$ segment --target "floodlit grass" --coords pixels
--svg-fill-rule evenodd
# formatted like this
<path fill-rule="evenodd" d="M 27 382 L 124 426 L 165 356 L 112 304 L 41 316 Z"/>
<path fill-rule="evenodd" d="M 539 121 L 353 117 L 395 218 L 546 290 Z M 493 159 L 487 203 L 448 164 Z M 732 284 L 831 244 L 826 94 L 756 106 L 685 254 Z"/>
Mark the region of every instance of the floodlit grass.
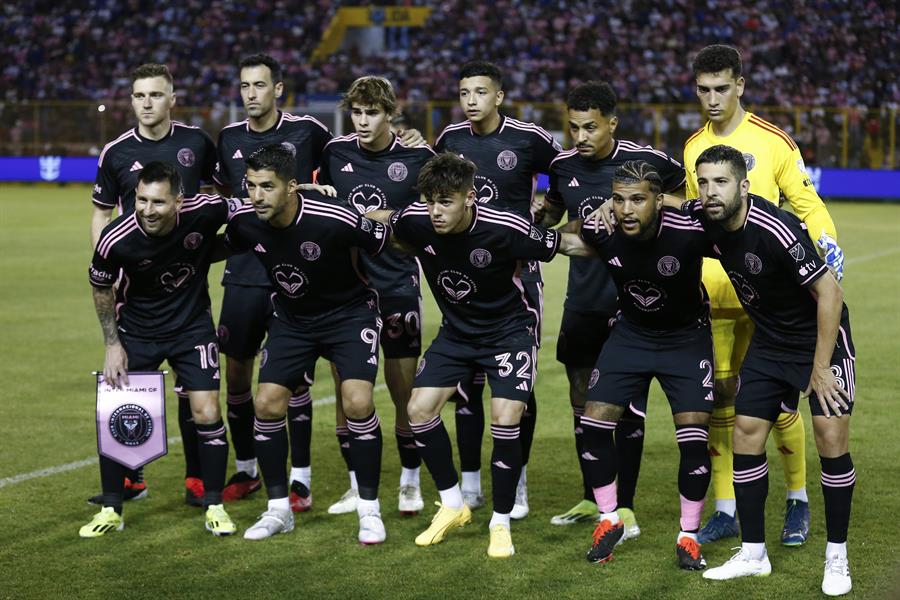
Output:
<path fill-rule="evenodd" d="M 100 488 L 94 465 L 0 487 L 0 598 L 250 598 L 254 597 L 341 598 L 503 597 L 518 598 L 802 598 L 819 596 L 825 535 L 818 462 L 811 434 L 808 440 L 808 482 L 812 511 L 811 542 L 796 550 L 779 546 L 784 494 L 777 453 L 772 446 L 767 529 L 774 572 L 770 578 L 714 583 L 675 568 L 674 546 L 678 525 L 676 471 L 678 458 L 669 411 L 657 385 L 653 386 L 636 512 L 644 534 L 618 548 L 614 562 L 596 567 L 582 558 L 590 543 L 591 525 L 555 527 L 548 520 L 579 500 L 580 482 L 574 453 L 565 373 L 554 357 L 568 260 L 562 256 L 546 267 L 546 322 L 537 391 L 539 410 L 538 429 L 528 473 L 532 515 L 512 526 L 517 555 L 506 562 L 487 559 L 489 508 L 476 512 L 473 523 L 434 548 L 418 549 L 412 541 L 433 513 L 402 519 L 395 509 L 399 467 L 392 432 L 392 412 L 386 390 L 376 394 L 386 439 L 381 499 L 389 540 L 377 548 L 357 545 L 355 515 L 331 516 L 324 511 L 348 486 L 333 432 L 333 408 L 329 403 L 314 409 L 313 510 L 298 517 L 295 532 L 259 544 L 205 533 L 200 511 L 183 504 L 181 443 L 170 445 L 170 455 L 148 466 L 149 499 L 125 505 L 126 531 L 96 540 L 79 540 L 76 530 L 95 512 L 84 500 Z M 90 187 L 0 187 L 0 372 L 5 387 L 0 408 L 0 479 L 95 457 L 93 371 L 102 366 L 103 348 L 88 285 Z M 897 597 L 900 535 L 900 440 L 896 401 L 900 355 L 900 274 L 895 266 L 900 254 L 900 205 L 830 204 L 847 258 L 845 288 L 858 355 L 857 399 L 851 446 L 858 475 L 849 541 L 855 598 Z M 263 492 L 228 508 L 242 530 L 265 508 Z M 710 565 L 718 565 L 730 556 L 732 543 L 724 542 L 703 548 Z M 438 310 L 427 295 L 424 340 L 432 340 L 438 323 Z M 317 400 L 333 393 L 324 361 L 312 393 Z M 215 315 L 221 298 L 221 263 L 210 277 Z M 429 476 L 423 469 L 423 488 L 427 504 L 438 497 Z M 177 435 L 174 395 L 169 395 L 169 436 Z M 808 406 L 801 405 L 810 432 Z M 447 425 L 452 429 L 452 413 L 446 409 Z M 488 468 L 483 478 L 489 492 Z"/>

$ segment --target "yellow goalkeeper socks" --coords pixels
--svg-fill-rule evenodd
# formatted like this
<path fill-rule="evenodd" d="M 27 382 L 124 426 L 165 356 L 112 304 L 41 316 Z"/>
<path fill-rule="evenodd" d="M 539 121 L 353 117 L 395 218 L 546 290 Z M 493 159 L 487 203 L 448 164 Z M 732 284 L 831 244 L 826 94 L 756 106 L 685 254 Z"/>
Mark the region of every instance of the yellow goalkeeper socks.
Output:
<path fill-rule="evenodd" d="M 796 499 L 807 501 L 806 494 L 805 429 L 803 420 L 799 413 L 781 413 L 773 428 L 774 439 L 782 459 L 789 499 Z"/>
<path fill-rule="evenodd" d="M 714 408 L 710 419 L 709 440 L 709 447 L 712 469 L 712 486 L 716 501 L 717 510 L 724 510 L 733 516 L 735 495 L 733 485 L 733 431 L 735 420 L 735 410 L 733 405 L 721 408 Z"/>

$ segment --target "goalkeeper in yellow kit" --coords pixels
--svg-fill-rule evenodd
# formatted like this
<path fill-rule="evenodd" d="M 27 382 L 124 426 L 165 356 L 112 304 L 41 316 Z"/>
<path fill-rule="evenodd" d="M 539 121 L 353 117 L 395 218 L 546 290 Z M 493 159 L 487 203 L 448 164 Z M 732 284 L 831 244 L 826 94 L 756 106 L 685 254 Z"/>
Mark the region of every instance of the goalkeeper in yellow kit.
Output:
<path fill-rule="evenodd" d="M 774 125 L 743 109 L 740 102 L 745 83 L 738 51 L 728 46 L 714 45 L 700 50 L 692 65 L 697 87 L 697 95 L 709 121 L 685 142 L 684 159 L 687 177 L 686 198 L 698 198 L 696 159 L 708 147 L 722 143 L 736 148 L 744 155 L 751 192 L 778 204 L 782 194 L 797 215 L 805 222 L 812 238 L 824 252 L 826 261 L 840 280 L 844 257 L 836 242 L 835 225 L 807 175 L 799 149 L 790 136 Z M 716 512 L 699 533 L 698 542 L 704 543 L 739 535 L 733 484 L 733 455 L 732 436 L 735 419 L 734 401 L 739 383 L 738 374 L 753 331 L 753 326 L 743 309 L 727 276 L 717 260 L 706 259 L 703 269 L 703 282 L 710 296 L 715 358 L 715 401 L 710 425 L 709 448 L 712 459 L 712 482 L 716 500 Z M 781 414 L 774 426 L 774 436 L 783 462 L 788 492 L 782 543 L 789 546 L 799 546 L 807 540 L 809 525 L 809 509 L 806 491 L 805 434 L 803 421 L 797 412 Z"/>

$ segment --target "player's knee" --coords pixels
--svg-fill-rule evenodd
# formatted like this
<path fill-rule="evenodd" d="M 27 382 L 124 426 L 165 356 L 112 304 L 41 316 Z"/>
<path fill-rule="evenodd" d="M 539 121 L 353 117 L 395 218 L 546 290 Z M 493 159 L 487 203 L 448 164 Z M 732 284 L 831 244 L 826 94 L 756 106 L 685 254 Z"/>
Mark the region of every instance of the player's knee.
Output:
<path fill-rule="evenodd" d="M 198 396 L 191 395 L 191 406 L 192 418 L 196 424 L 206 425 L 213 424 L 219 421 L 221 417 L 220 407 L 218 401 L 218 393 L 213 394 L 205 394 Z"/>
<path fill-rule="evenodd" d="M 287 397 L 281 397 L 281 395 L 270 391 L 266 388 L 261 386 L 254 400 L 254 409 L 256 417 L 263 419 L 276 419 L 286 415 L 287 407 Z"/>
<path fill-rule="evenodd" d="M 349 384 L 345 382 L 342 386 L 342 404 L 344 413 L 348 418 L 355 419 L 361 419 L 369 416 L 373 412 L 374 407 L 371 384 L 367 385 L 361 384 Z"/>
<path fill-rule="evenodd" d="M 838 419 L 834 417 L 828 419 L 824 417 L 817 416 L 813 418 L 815 438 L 818 453 L 822 456 L 829 457 L 835 457 L 843 455 L 849 451 L 849 416 L 845 416 Z"/>
<path fill-rule="evenodd" d="M 622 416 L 624 411 L 624 407 L 606 403 L 591 401 L 585 402 L 585 410 L 584 415 L 588 418 L 605 421 L 612 421 L 617 422 Z"/>
<path fill-rule="evenodd" d="M 512 426 L 519 424 L 526 408 L 526 403 L 512 400 L 492 400 L 491 419 L 491 425 Z"/>
<path fill-rule="evenodd" d="M 236 393 L 244 391 L 248 389 L 252 386 L 252 378 L 253 374 L 254 358 L 244 359 L 239 359 L 226 356 L 226 374 L 228 391 L 232 393 Z"/>
<path fill-rule="evenodd" d="M 769 432 L 772 426 L 772 423 L 759 418 L 747 417 L 739 415 L 735 420 L 733 435 L 733 446 L 735 454 L 759 454 L 765 451 L 765 443 Z"/>
<path fill-rule="evenodd" d="M 418 424 L 426 422 L 434 418 L 436 414 L 431 402 L 427 401 L 417 389 L 414 389 L 406 406 L 409 422 Z"/>

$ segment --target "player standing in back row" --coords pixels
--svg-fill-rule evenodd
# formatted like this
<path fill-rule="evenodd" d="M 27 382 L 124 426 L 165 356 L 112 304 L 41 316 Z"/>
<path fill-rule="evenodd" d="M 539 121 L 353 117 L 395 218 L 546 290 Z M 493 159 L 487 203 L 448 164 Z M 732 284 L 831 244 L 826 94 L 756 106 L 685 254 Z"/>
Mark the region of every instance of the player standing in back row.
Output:
<path fill-rule="evenodd" d="M 502 73 L 496 65 L 482 61 L 473 61 L 463 65 L 459 75 L 459 103 L 468 120 L 445 127 L 435 142 L 435 152 L 450 151 L 474 162 L 477 167 L 475 186 L 477 201 L 494 209 L 507 210 L 532 221 L 532 204 L 538 173 L 549 173 L 549 164 L 562 149 L 548 132 L 539 126 L 514 119 L 498 112 L 504 98 Z M 480 474 L 481 443 L 484 426 L 484 410 L 482 401 L 483 377 L 480 373 L 476 376 L 479 386 L 462 381 L 462 388 L 467 390 L 468 401 L 457 399 L 456 424 L 462 476 L 462 492 L 467 504 L 473 509 L 483 505 Z M 536 403 L 532 392 L 522 418 L 521 433 L 523 452 L 523 465 L 511 518 L 522 519 L 528 514 L 526 469 L 534 434 L 536 415 Z M 532 305 L 538 308 L 538 334 L 543 301 L 543 284 L 538 260 L 523 264 L 521 281 Z"/>

